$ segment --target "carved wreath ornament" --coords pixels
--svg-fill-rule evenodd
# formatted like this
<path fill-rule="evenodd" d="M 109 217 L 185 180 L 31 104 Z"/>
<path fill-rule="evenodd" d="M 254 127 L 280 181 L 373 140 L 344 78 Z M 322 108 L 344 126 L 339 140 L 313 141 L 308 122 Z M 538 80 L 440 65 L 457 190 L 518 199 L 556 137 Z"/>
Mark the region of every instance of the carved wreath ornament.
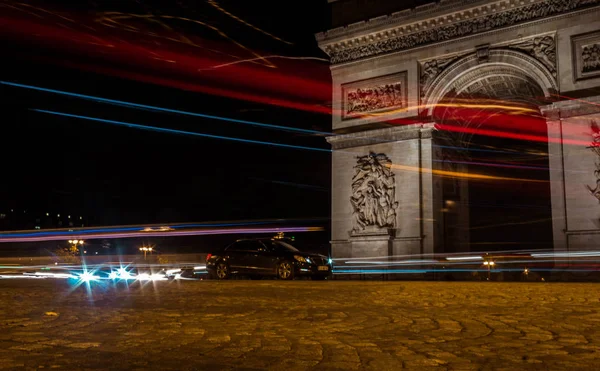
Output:
<path fill-rule="evenodd" d="M 373 226 L 381 228 L 394 228 L 396 224 L 396 210 L 399 204 L 395 199 L 395 176 L 391 169 L 391 160 L 384 154 L 376 154 L 371 152 L 367 155 L 358 157 L 355 173 L 352 179 L 352 195 L 350 199 L 353 209 L 353 232 L 360 232 L 369 226 Z"/>

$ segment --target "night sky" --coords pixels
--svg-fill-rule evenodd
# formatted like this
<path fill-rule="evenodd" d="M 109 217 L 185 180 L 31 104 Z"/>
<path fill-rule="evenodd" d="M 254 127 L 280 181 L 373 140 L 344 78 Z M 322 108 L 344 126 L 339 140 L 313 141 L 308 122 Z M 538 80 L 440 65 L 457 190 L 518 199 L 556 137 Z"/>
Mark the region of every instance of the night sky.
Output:
<path fill-rule="evenodd" d="M 34 112 L 29 109 L 43 109 L 99 118 L 215 135 L 327 149 L 328 145 L 323 137 L 174 114 L 132 109 L 1 85 L 5 135 L 1 150 L 6 178 L 2 185 L 2 208 L 78 215 L 84 215 L 91 225 L 272 218 L 329 217 L 330 153 L 310 151 L 146 131 Z M 49 32 L 43 42 L 34 38 L 35 31 L 24 21 L 56 26 L 70 37 L 71 26 L 60 28 L 66 21 L 45 15 L 41 20 L 16 10 L 20 18 L 12 20 L 17 26 L 0 28 L 6 42 L 4 60 L 9 66 L 1 71 L 2 80 L 138 103 L 256 122 L 324 131 L 330 130 L 330 115 L 267 104 L 268 100 L 284 96 L 273 85 L 288 86 L 289 101 L 296 100 L 292 95 L 305 96 L 307 104 L 327 109 L 329 93 L 329 67 L 325 61 L 272 59 L 275 69 L 250 63 L 192 74 L 190 68 L 179 70 L 167 63 L 157 65 L 132 46 L 105 57 L 94 46 L 65 43 Z M 222 38 L 213 30 L 178 20 L 163 22 L 175 31 L 161 32 L 152 22 L 129 22 L 143 34 L 98 25 L 97 18 L 108 11 L 139 14 L 172 15 L 198 20 L 220 30 L 238 43 L 261 54 L 325 58 L 317 47 L 313 34 L 326 28 L 327 16 L 325 2 L 286 4 L 274 1 L 239 2 L 223 1 L 217 5 L 264 32 L 260 32 L 218 11 L 209 3 L 156 1 L 115 3 L 106 1 L 66 8 L 59 3 L 39 5 L 65 17 L 86 20 L 82 25 L 94 27 L 93 35 L 111 41 L 125 39 L 129 45 L 162 55 L 168 52 L 178 53 L 187 68 L 193 61 L 183 60 L 194 56 L 201 68 L 252 57 L 247 51 Z M 267 97 L 267 102 L 254 102 L 179 88 L 178 84 L 192 82 L 196 86 Z M 242 74 L 257 70 L 274 80 L 247 81 Z M 293 78 L 315 81 L 322 91 L 311 91 Z M 172 40 L 181 36 L 202 47 L 190 47 Z M 168 83 L 147 83 L 154 77 L 164 78 Z M 264 33 L 286 40 L 280 42 Z M 165 37 L 153 37 L 154 31 Z"/>

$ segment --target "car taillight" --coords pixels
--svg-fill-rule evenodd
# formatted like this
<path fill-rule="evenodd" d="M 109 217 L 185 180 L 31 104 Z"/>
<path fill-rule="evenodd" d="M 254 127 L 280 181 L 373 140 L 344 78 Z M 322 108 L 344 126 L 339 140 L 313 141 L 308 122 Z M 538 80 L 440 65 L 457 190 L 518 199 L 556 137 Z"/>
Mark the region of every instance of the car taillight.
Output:
<path fill-rule="evenodd" d="M 206 260 L 207 262 L 212 256 L 213 255 L 209 253 L 208 255 L 207 253 Z"/>

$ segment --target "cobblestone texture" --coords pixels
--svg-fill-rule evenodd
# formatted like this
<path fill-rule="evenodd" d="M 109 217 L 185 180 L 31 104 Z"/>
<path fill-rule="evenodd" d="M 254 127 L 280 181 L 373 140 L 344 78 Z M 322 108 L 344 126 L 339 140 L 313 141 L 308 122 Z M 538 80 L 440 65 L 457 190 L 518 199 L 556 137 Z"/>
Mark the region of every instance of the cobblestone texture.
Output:
<path fill-rule="evenodd" d="M 0 369 L 59 369 L 264 370 L 462 370 L 600 370 L 600 291 L 596 284 L 392 282 L 230 281 L 181 281 L 92 287 L 90 296 L 84 285 L 75 289 L 63 282 L 48 280 L 31 281 L 0 280 Z"/>

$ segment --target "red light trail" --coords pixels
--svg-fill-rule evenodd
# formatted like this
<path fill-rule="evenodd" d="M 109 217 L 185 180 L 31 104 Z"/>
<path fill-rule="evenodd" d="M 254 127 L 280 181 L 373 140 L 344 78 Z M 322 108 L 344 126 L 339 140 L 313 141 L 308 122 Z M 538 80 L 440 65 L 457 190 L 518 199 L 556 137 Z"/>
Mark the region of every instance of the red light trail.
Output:
<path fill-rule="evenodd" d="M 203 27 L 221 37 L 221 42 L 180 33 L 175 38 L 164 22 L 182 17 L 163 15 L 159 21 L 156 16 L 128 14 L 114 12 L 102 14 L 94 20 L 81 14 L 74 14 L 67 18 L 47 12 L 42 16 L 31 17 L 31 7 L 22 10 L 24 3 L 0 4 L 16 10 L 0 18 L 0 35 L 10 39 L 27 40 L 39 46 L 53 49 L 56 56 L 46 58 L 45 62 L 92 71 L 138 81 L 225 97 L 327 114 L 332 112 L 326 105 L 331 97 L 328 64 L 306 61 L 312 57 L 273 56 L 269 59 L 241 44 L 215 26 L 187 18 L 186 22 L 203 23 Z M 148 18 L 144 22 L 157 22 L 167 27 L 165 32 L 156 33 L 146 25 L 139 22 L 139 18 Z M 276 58 L 286 61 L 276 66 L 270 61 Z M 103 66 L 95 65 L 99 59 Z M 240 52 L 250 57 L 240 56 Z"/>
<path fill-rule="evenodd" d="M 44 62 L 167 87 L 314 113 L 337 115 L 341 113 L 327 106 L 331 96 L 329 66 L 316 57 L 275 55 L 256 51 L 240 42 L 225 29 L 207 21 L 178 16 L 174 14 L 126 13 L 114 11 L 89 14 L 46 9 L 38 6 L 18 2 L 2 1 L 0 5 L 6 11 L 0 18 L 0 36 L 10 40 L 19 40 L 20 45 L 34 44 L 33 53 L 28 57 Z M 558 142 L 574 145 L 590 146 L 589 129 L 571 120 L 562 129 L 563 138 L 547 137 L 545 118 L 528 108 L 501 101 L 487 101 L 482 104 L 457 103 L 436 105 L 433 116 L 439 118 L 437 129 L 460 133 L 539 142 Z M 215 1 L 208 1 L 208 7 L 233 22 L 283 45 L 291 43 L 244 20 Z M 393 126 L 420 123 L 420 118 L 388 120 Z M 39 56 L 37 48 L 48 48 L 53 51 L 52 56 Z M 177 22 L 182 22 L 195 31 L 183 33 Z M 26 53 L 14 57 L 27 59 L 27 47 L 20 47 L 19 52 Z M 384 114 L 367 114 L 366 117 L 379 117 L 384 121 Z M 410 109 L 423 109 L 415 103 Z"/>

